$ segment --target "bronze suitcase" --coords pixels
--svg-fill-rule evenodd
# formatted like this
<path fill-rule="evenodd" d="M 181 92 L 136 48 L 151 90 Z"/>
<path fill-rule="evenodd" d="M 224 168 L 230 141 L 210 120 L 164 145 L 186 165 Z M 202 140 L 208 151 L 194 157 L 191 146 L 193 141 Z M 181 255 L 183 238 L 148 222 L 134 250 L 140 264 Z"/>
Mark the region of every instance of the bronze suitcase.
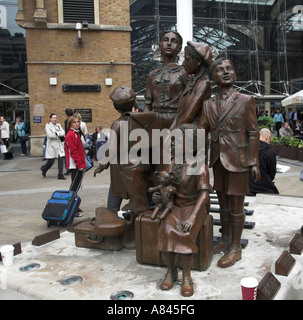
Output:
<path fill-rule="evenodd" d="M 150 217 L 152 213 L 150 210 L 148 213 L 143 213 L 137 216 L 135 220 L 135 228 L 136 250 L 136 258 L 138 263 L 144 264 L 148 264 L 162 266 L 164 265 L 162 258 L 161 252 L 157 250 L 157 241 L 158 229 L 161 221 L 157 218 L 155 220 L 151 220 Z"/>
<path fill-rule="evenodd" d="M 92 248 L 110 250 L 114 251 L 118 251 L 122 249 L 126 244 L 132 240 L 134 236 L 133 227 L 133 223 L 127 221 L 127 229 L 123 234 L 114 236 L 107 236 L 103 237 L 96 234 L 95 229 L 95 224 L 90 220 L 85 220 L 74 227 L 75 237 L 75 244 L 77 247 Z"/>
<path fill-rule="evenodd" d="M 161 252 L 157 250 L 157 235 L 160 222 L 159 219 L 151 220 L 150 217 L 151 213 L 144 213 L 138 216 L 135 221 L 136 254 L 137 262 L 141 264 L 148 264 L 160 266 L 165 265 Z M 197 245 L 199 249 L 199 252 L 193 255 L 193 262 L 192 269 L 202 271 L 207 270 L 211 263 L 213 256 L 213 216 L 208 214 L 197 238 Z M 177 257 L 176 265 L 180 268 L 180 264 Z"/>

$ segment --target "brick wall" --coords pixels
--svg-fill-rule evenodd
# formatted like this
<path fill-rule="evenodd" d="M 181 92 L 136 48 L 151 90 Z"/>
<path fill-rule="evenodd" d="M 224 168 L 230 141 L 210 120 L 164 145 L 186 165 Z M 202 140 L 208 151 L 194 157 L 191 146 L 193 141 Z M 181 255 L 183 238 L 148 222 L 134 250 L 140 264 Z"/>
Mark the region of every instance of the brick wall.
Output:
<path fill-rule="evenodd" d="M 47 23 L 43 25 L 34 24 L 33 15 L 35 8 L 35 0 L 27 0 L 25 8 L 25 22 L 27 50 L 28 75 L 30 104 L 31 130 L 32 135 L 45 135 L 44 126 L 49 120 L 50 113 L 57 113 L 59 122 L 63 125 L 65 119 L 64 108 L 92 108 L 93 123 L 86 123 L 91 134 L 98 124 L 107 129 L 119 115 L 113 108 L 109 95 L 116 86 L 122 85 L 131 86 L 131 62 L 129 16 L 129 0 L 99 0 L 100 12 L 100 25 L 109 27 L 98 30 L 98 28 L 81 31 L 82 39 L 81 45 L 77 39 L 77 30 L 70 27 L 66 28 L 58 25 L 58 15 L 57 0 L 50 0 L 44 1 L 47 14 Z M 65 84 L 84 85 L 101 84 L 101 92 L 93 92 L 65 93 L 61 87 Z M 42 116 L 42 123 L 32 123 L 33 116 Z M 57 86 L 50 86 L 50 78 L 57 78 Z M 105 78 L 112 78 L 112 86 L 105 86 Z"/>
<path fill-rule="evenodd" d="M 129 25 L 130 23 L 129 12 L 129 0 L 126 1 L 122 0 L 105 0 L 99 2 L 100 10 L 100 24 L 111 25 Z"/>

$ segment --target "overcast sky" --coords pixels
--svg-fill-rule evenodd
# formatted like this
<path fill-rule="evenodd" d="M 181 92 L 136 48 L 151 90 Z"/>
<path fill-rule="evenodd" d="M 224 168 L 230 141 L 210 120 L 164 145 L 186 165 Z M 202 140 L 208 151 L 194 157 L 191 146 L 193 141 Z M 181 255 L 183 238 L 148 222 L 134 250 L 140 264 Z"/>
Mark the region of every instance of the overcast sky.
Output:
<path fill-rule="evenodd" d="M 17 32 L 21 32 L 21 33 L 25 34 L 25 30 L 24 29 L 19 27 L 15 21 L 15 19 L 18 9 L 18 0 L 0 0 L 0 10 L 2 5 L 3 6 L 6 8 L 7 22 L 6 20 L 7 25 L 7 29 L 10 31 L 11 35 L 13 35 Z"/>

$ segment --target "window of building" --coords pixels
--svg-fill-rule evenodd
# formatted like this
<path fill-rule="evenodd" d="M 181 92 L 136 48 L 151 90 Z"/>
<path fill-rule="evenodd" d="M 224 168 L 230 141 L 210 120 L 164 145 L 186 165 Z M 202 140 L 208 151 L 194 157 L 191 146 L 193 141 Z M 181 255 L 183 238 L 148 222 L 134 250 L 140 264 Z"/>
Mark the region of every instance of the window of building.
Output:
<path fill-rule="evenodd" d="M 99 0 L 63 0 L 59 5 L 59 23 L 74 23 L 86 21 L 91 24 L 99 24 Z"/>
<path fill-rule="evenodd" d="M 16 23 L 15 18 L 18 11 L 18 0 L 0 1 L 0 71 L 0 114 L 5 116 L 5 119 L 10 123 L 11 129 L 11 133 L 14 132 L 13 122 L 17 116 L 21 116 L 27 125 L 29 125 L 29 110 L 28 97 L 23 93 L 28 93 L 27 69 L 26 64 L 26 49 L 25 30 Z M 11 135 L 11 141 L 15 141 L 16 135 Z"/>

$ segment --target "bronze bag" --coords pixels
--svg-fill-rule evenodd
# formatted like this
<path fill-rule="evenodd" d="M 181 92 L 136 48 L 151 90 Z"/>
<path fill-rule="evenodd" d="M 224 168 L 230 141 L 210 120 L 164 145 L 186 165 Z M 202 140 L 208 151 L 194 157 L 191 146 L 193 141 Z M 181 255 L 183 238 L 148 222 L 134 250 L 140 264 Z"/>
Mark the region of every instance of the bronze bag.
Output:
<path fill-rule="evenodd" d="M 116 213 L 110 211 L 103 207 L 96 208 L 96 216 L 91 219 L 85 219 L 74 226 L 75 238 L 75 243 L 77 247 L 92 248 L 119 251 L 134 238 L 134 226 L 133 222 L 124 220 L 116 215 Z"/>

